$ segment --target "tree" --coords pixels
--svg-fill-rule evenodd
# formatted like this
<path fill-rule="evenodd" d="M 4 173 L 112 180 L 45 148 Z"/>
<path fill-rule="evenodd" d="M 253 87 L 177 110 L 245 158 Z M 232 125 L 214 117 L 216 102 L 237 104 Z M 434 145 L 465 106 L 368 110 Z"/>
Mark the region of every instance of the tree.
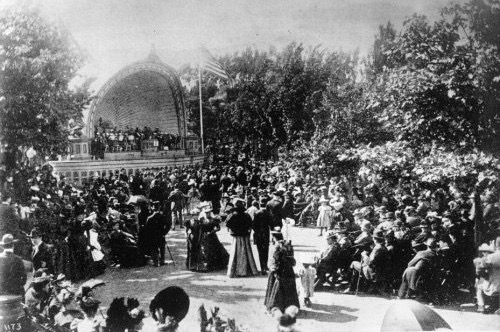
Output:
<path fill-rule="evenodd" d="M 66 152 L 68 140 L 68 122 L 71 118 L 78 122 L 82 117 L 82 111 L 89 101 L 87 90 L 81 89 L 75 93 L 69 87 L 69 82 L 75 77 L 76 72 L 83 63 L 83 58 L 67 32 L 44 19 L 38 10 L 8 12 L 0 18 L 0 115 L 1 119 L 0 132 L 2 142 L 9 156 L 7 168 L 13 168 L 28 148 L 33 148 L 39 157 L 52 156 Z"/>
<path fill-rule="evenodd" d="M 218 142 L 232 142 L 240 151 L 268 158 L 272 151 L 280 147 L 288 149 L 299 139 L 307 140 L 311 138 L 316 127 L 315 115 L 322 104 L 324 92 L 329 82 L 342 80 L 336 76 L 345 75 L 344 68 L 337 68 L 337 64 L 342 63 L 344 54 L 329 53 L 318 48 L 305 50 L 301 44 L 292 43 L 279 52 L 273 49 L 266 52 L 248 49 L 243 52 L 218 58 L 233 78 L 233 84 L 228 84 L 216 79 L 209 74 L 204 76 L 203 96 L 204 104 L 207 108 L 208 119 L 213 118 L 213 127 L 208 121 L 204 121 L 206 139 L 210 139 L 210 133 L 217 133 Z M 199 123 L 197 100 L 197 85 L 188 92 L 193 101 L 190 105 L 194 123 Z M 187 81 L 193 81 L 194 77 L 190 70 L 184 70 L 188 76 Z"/>
<path fill-rule="evenodd" d="M 388 61 L 388 57 L 386 53 L 392 47 L 394 42 L 396 38 L 396 32 L 391 22 L 389 20 L 386 25 L 379 25 L 379 29 L 378 33 L 375 37 L 373 48 L 370 58 L 369 57 L 368 69 L 370 77 L 374 77 L 383 72 L 384 68 L 394 66 Z"/>
<path fill-rule="evenodd" d="M 500 131 L 500 117 L 498 113 L 500 98 L 500 80 L 499 33 L 495 29 L 500 19 L 500 11 L 497 0 L 487 1 L 473 1 L 463 5 L 457 5 L 443 9 L 443 18 L 431 24 L 425 17 L 416 15 L 405 20 L 401 33 L 395 39 L 391 47 L 384 52 L 386 56 L 386 67 L 376 78 L 369 107 L 379 111 L 381 115 L 379 120 L 389 128 L 398 140 L 407 141 L 412 147 L 419 147 L 423 144 L 438 144 L 454 150 L 479 148 L 486 149 L 494 147 L 490 142 L 498 142 Z"/>

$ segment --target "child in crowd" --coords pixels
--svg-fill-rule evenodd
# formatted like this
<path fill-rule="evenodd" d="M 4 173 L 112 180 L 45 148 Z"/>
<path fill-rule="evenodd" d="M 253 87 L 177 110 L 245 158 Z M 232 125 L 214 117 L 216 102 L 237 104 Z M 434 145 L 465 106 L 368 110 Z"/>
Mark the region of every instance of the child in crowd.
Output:
<path fill-rule="evenodd" d="M 301 283 L 301 294 L 303 298 L 304 305 L 309 308 L 312 304 L 310 299 L 314 294 L 314 283 L 316 276 L 316 269 L 313 267 L 311 262 L 303 262 L 302 267 L 298 271 L 298 275 L 300 279 Z"/>
<path fill-rule="evenodd" d="M 319 208 L 318 209 L 319 213 L 317 221 L 317 227 L 321 228 L 320 229 L 320 233 L 319 236 L 322 236 L 324 230 L 328 229 L 330 227 L 333 214 L 331 206 L 328 205 L 329 201 L 325 198 L 321 198 L 319 202 L 321 204 Z"/>

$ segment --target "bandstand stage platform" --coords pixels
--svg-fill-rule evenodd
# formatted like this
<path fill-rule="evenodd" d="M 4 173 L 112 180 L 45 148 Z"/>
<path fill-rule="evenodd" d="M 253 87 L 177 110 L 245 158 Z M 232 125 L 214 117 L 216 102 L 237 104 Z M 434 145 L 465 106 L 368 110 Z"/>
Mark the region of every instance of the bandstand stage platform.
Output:
<path fill-rule="evenodd" d="M 183 92 L 179 77 L 175 70 L 163 62 L 153 50 L 145 60 L 139 61 L 125 67 L 106 80 L 102 80 L 103 84 L 96 89 L 97 93 L 89 107 L 85 127 L 82 135 L 70 138 L 70 146 L 67 156 L 63 156 L 59 161 L 50 161 L 55 175 L 63 175 L 67 181 L 76 184 L 81 184 L 97 175 L 102 176 L 124 169 L 130 174 L 146 168 L 157 168 L 199 164 L 204 162 L 206 156 L 201 154 L 199 137 L 188 131 Z M 105 150 L 98 159 L 91 149 L 95 147 L 91 142 L 108 134 L 99 130 L 102 123 L 110 124 L 119 130 L 133 130 L 147 127 L 178 139 L 172 147 L 163 147 L 157 143 L 139 146 L 134 149 Z"/>

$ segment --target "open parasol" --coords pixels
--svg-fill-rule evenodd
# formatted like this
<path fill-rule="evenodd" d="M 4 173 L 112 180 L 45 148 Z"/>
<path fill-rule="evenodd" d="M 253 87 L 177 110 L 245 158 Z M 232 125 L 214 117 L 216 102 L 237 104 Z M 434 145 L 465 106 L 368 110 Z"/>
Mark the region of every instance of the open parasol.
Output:
<path fill-rule="evenodd" d="M 430 308 L 414 300 L 398 300 L 389 307 L 385 315 L 381 328 L 381 332 L 392 331 L 424 331 L 447 330 L 451 330 L 451 328 L 447 322 L 438 314 Z"/>

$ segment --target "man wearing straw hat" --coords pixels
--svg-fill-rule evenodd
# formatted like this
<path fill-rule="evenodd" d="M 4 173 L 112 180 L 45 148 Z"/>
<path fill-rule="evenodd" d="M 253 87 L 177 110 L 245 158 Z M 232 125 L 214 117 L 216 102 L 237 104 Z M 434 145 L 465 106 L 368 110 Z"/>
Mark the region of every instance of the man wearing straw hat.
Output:
<path fill-rule="evenodd" d="M 27 277 L 23 262 L 21 258 L 13 253 L 15 240 L 11 234 L 5 234 L 2 238 L 0 245 L 3 249 L 3 251 L 0 255 L 0 295 L 24 295 L 24 287 Z"/>

